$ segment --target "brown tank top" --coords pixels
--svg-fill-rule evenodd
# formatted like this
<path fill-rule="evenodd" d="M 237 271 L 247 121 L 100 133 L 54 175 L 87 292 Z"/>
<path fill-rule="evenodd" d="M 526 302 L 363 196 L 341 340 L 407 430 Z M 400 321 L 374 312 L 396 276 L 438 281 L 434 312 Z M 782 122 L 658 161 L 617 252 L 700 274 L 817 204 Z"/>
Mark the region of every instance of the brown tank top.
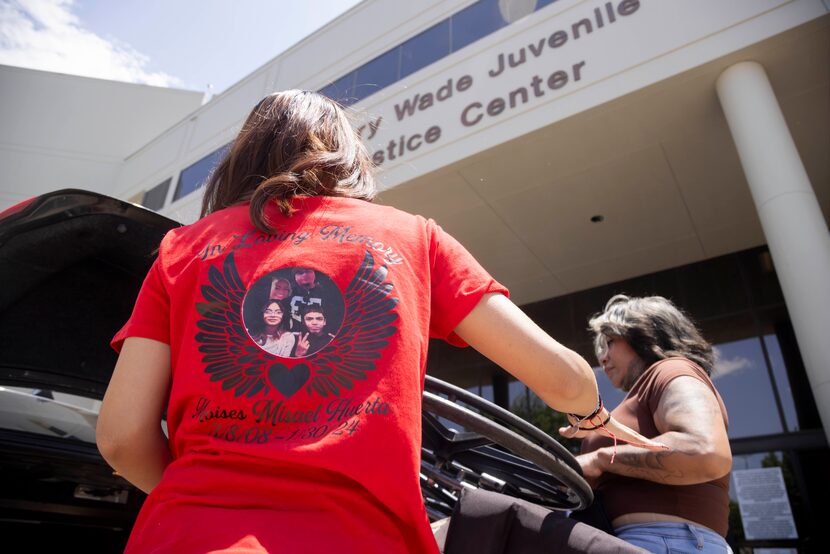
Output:
<path fill-rule="evenodd" d="M 611 519 L 630 513 L 647 512 L 671 515 L 697 522 L 725 536 L 728 529 L 730 473 L 716 480 L 694 485 L 664 485 L 650 481 L 622 476 L 607 472 L 598 480 L 597 490 L 602 491 L 605 509 Z M 674 379 L 681 376 L 691 376 L 705 383 L 714 393 L 719 403 L 724 422 L 728 426 L 727 412 L 722 400 L 709 377 L 702 368 L 685 358 L 668 358 L 652 365 L 639 378 L 623 401 L 611 413 L 614 418 L 650 439 L 660 434 L 654 422 L 653 415 L 668 384 Z M 582 452 L 586 453 L 614 444 L 610 438 L 593 435 L 582 441 Z"/>

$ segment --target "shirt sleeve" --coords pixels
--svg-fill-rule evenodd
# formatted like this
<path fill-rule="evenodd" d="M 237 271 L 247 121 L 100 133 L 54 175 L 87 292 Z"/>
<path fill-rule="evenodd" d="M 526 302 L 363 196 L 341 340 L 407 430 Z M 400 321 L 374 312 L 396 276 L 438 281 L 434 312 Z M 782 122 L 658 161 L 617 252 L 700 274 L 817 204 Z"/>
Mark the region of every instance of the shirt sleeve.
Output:
<path fill-rule="evenodd" d="M 139 337 L 151 339 L 170 344 L 170 337 L 169 296 L 164 281 L 159 256 L 151 267 L 144 281 L 137 298 L 131 317 L 112 339 L 111 344 L 113 349 L 120 353 L 124 340 L 130 337 Z"/>
<path fill-rule="evenodd" d="M 431 265 L 431 306 L 430 337 L 439 338 L 457 346 L 468 346 L 465 342 L 454 333 L 454 329 L 470 312 L 478 303 L 485 294 L 493 292 L 509 295 L 507 288 L 496 281 L 457 240 L 445 232 L 434 221 L 430 220 L 427 223 L 430 233 Z"/>
<path fill-rule="evenodd" d="M 662 398 L 669 384 L 677 378 L 683 376 L 687 376 L 692 377 L 704 383 L 711 389 L 713 389 L 711 382 L 705 375 L 705 371 L 694 363 L 684 358 L 669 358 L 662 361 L 656 369 L 658 370 L 650 387 L 648 396 L 646 400 L 651 413 L 655 413 L 658 407 L 660 399 Z"/>

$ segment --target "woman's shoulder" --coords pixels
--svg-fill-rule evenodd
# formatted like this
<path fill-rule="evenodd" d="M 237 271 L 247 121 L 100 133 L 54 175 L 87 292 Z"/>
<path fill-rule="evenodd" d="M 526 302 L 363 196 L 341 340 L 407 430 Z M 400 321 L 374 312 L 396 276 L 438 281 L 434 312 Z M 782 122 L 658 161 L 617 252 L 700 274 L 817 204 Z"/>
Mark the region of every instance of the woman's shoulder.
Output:
<path fill-rule="evenodd" d="M 683 376 L 687 376 L 698 379 L 708 385 L 711 385 L 711 378 L 702 367 L 690 359 L 683 357 L 671 357 L 657 361 L 649 368 L 650 380 L 656 387 L 663 388 L 676 378 Z"/>
<path fill-rule="evenodd" d="M 658 360 L 650 367 L 656 372 L 684 372 L 691 371 L 697 374 L 706 374 L 706 371 L 698 364 L 689 358 L 678 356 Z"/>

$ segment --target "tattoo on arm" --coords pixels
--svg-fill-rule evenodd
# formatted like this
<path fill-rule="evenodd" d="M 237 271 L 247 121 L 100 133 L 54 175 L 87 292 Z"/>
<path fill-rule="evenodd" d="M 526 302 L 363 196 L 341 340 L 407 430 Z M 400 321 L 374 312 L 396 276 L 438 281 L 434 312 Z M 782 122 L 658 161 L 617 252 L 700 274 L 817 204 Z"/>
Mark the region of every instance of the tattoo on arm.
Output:
<path fill-rule="evenodd" d="M 630 477 L 639 478 L 665 484 L 677 484 L 695 480 L 702 454 L 712 451 L 713 437 L 723 431 L 723 418 L 716 397 L 705 384 L 691 377 L 682 377 L 674 380 L 667 388 L 653 417 L 660 434 L 654 438 L 671 447 L 666 451 L 651 451 L 629 446 L 618 447 L 614 464 L 606 466 L 608 471 Z"/>
<path fill-rule="evenodd" d="M 683 472 L 675 468 L 667 467 L 665 459 L 674 453 L 670 451 L 641 451 L 633 452 L 627 451 L 618 453 L 615 458 L 615 464 L 620 464 L 626 466 L 627 470 L 623 473 L 630 477 L 638 477 L 663 483 L 667 482 L 667 479 L 683 477 Z"/>
<path fill-rule="evenodd" d="M 716 428 L 723 425 L 723 418 L 716 398 L 708 386 L 694 378 L 688 377 L 679 377 L 670 383 L 654 414 L 654 422 L 660 432 L 665 433 L 673 431 L 685 434 L 691 439 L 696 439 L 699 444 L 704 444 Z"/>

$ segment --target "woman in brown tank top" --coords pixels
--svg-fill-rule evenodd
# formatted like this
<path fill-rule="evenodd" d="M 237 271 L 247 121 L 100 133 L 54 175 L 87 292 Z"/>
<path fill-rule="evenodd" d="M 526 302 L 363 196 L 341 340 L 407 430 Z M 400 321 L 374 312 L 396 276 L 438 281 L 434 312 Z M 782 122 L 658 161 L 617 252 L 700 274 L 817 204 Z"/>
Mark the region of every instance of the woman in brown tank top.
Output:
<path fill-rule="evenodd" d="M 732 460 L 727 434 L 728 421 L 725 407 L 709 376 L 714 362 L 712 349 L 687 316 L 663 297 L 631 298 L 619 294 L 610 299 L 603 312 L 594 316 L 588 324 L 594 333 L 597 359 L 614 386 L 629 393 L 611 413 L 616 420 L 670 447 L 664 451 L 649 451 L 631 446 L 614 446 L 610 439 L 568 427 L 559 431 L 566 436 L 586 436 L 579 459 L 587 480 L 602 494 L 604 505 L 618 537 L 652 552 L 731 552 L 724 538 L 728 528 L 729 480 Z"/>

